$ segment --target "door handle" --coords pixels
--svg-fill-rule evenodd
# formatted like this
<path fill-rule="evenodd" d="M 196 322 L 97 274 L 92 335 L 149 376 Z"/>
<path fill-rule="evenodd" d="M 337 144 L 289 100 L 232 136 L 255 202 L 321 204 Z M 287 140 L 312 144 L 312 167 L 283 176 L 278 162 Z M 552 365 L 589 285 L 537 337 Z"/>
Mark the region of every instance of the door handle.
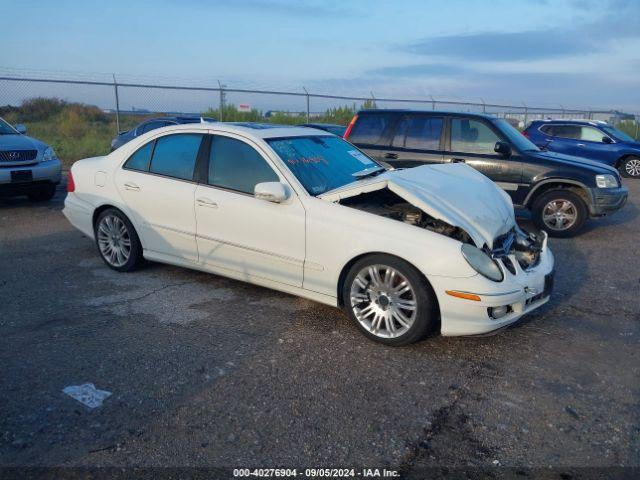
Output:
<path fill-rule="evenodd" d="M 451 163 L 466 163 L 466 160 L 461 158 L 452 158 L 451 161 Z"/>
<path fill-rule="evenodd" d="M 140 187 L 134 183 L 130 182 L 126 182 L 123 187 L 127 190 L 135 191 L 139 191 L 140 189 Z"/>
<path fill-rule="evenodd" d="M 398 158 L 398 154 L 389 152 L 384 155 L 384 158 L 389 159 L 396 159 Z"/>
<path fill-rule="evenodd" d="M 580 147 L 585 147 L 585 144 L 581 143 L 578 143 L 577 146 Z"/>
<path fill-rule="evenodd" d="M 202 197 L 197 199 L 196 198 L 196 203 L 200 206 L 212 208 L 218 208 L 218 204 L 213 201 L 207 198 Z"/>

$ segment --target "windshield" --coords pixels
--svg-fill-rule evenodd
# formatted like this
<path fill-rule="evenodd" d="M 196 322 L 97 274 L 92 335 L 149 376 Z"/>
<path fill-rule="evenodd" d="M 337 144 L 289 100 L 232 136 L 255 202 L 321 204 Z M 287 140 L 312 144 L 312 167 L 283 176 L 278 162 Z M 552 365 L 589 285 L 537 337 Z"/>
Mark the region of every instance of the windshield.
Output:
<path fill-rule="evenodd" d="M 17 131 L 6 122 L 2 119 L 0 117 L 0 135 L 4 135 L 17 134 Z"/>
<path fill-rule="evenodd" d="M 601 128 L 608 134 L 619 140 L 629 142 L 637 142 L 634 138 L 627 134 L 613 127 L 609 126 L 602 126 Z"/>
<path fill-rule="evenodd" d="M 358 177 L 353 174 L 360 174 L 366 170 L 383 169 L 379 165 L 352 145 L 338 137 L 332 136 L 305 136 L 303 137 L 294 137 L 266 139 L 267 143 L 272 147 L 308 192 L 315 196 L 356 181 Z"/>
<path fill-rule="evenodd" d="M 539 148 L 508 122 L 504 119 L 495 119 L 494 122 L 500 130 L 507 138 L 512 145 L 516 147 L 517 150 L 524 151 L 539 151 Z"/>

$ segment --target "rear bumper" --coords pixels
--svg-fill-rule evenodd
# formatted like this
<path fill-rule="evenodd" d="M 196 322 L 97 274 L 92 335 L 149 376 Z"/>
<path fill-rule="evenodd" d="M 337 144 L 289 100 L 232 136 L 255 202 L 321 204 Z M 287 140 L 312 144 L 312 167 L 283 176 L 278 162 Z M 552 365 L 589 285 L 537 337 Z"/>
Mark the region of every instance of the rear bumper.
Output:
<path fill-rule="evenodd" d="M 70 192 L 66 196 L 64 204 L 64 208 L 62 212 L 71 224 L 90 238 L 94 238 L 93 221 L 93 215 L 94 209 L 92 205 L 82 200 L 74 193 Z"/>
<path fill-rule="evenodd" d="M 604 189 L 596 188 L 588 190 L 592 200 L 589 206 L 590 216 L 602 216 L 615 211 L 623 207 L 628 199 L 628 190 L 625 186 L 620 188 Z"/>
<path fill-rule="evenodd" d="M 61 179 L 61 163 L 58 159 L 49 161 L 35 163 L 30 165 L 10 166 L 1 165 L 0 170 L 0 193 L 4 194 L 13 195 L 25 194 L 43 186 L 60 183 Z M 16 181 L 12 172 L 30 172 L 30 179 L 26 181 Z"/>

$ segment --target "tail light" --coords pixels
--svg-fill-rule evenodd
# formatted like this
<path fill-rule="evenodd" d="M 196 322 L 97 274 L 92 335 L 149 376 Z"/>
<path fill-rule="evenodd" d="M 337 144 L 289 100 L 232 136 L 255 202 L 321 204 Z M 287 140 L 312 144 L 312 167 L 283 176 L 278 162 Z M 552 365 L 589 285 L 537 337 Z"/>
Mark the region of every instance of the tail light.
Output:
<path fill-rule="evenodd" d="M 75 184 L 71 169 L 69 171 L 67 177 L 67 192 L 74 192 L 75 190 Z"/>
<path fill-rule="evenodd" d="M 529 134 L 525 129 L 523 132 L 522 130 L 522 135 L 527 138 L 529 138 Z"/>
<path fill-rule="evenodd" d="M 343 137 L 346 141 L 347 140 L 349 136 L 358 117 L 358 115 L 354 115 L 347 128 Z"/>

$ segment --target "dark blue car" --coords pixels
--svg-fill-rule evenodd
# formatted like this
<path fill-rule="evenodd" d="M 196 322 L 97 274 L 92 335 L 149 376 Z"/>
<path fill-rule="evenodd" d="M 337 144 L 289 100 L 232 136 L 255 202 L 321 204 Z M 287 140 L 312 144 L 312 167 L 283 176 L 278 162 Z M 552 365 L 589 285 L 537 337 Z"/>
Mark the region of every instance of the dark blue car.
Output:
<path fill-rule="evenodd" d="M 185 116 L 166 116 L 157 118 L 147 119 L 135 127 L 127 131 L 120 132 L 111 142 L 111 152 L 137 137 L 149 131 L 171 125 L 182 124 L 206 122 L 215 122 L 215 119 L 207 117 Z"/>
<path fill-rule="evenodd" d="M 583 120 L 535 120 L 522 132 L 528 139 L 542 149 L 601 162 L 619 169 L 622 176 L 640 178 L 640 143 L 625 133 L 604 122 Z"/>

